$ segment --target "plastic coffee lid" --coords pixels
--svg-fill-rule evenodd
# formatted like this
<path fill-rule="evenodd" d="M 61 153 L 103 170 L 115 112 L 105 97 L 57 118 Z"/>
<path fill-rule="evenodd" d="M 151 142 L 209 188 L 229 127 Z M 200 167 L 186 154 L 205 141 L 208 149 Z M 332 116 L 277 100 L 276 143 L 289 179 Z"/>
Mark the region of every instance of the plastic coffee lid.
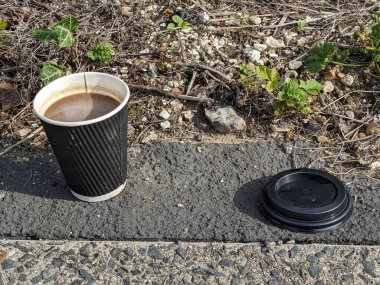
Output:
<path fill-rule="evenodd" d="M 314 169 L 294 169 L 282 172 L 272 177 L 265 187 L 262 197 L 261 205 L 263 213 L 271 222 L 280 227 L 295 231 L 310 232 L 323 232 L 337 229 L 350 218 L 353 210 L 352 200 L 344 184 L 337 178 L 326 172 Z"/>

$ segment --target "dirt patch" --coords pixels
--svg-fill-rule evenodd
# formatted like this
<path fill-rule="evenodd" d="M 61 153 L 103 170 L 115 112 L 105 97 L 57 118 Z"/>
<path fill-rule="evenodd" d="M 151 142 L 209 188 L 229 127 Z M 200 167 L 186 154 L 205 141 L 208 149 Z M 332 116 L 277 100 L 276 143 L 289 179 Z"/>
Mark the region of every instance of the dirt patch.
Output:
<path fill-rule="evenodd" d="M 30 102 L 42 85 L 38 75 L 44 61 L 55 61 L 68 73 L 84 71 L 100 71 L 116 75 L 135 86 L 129 106 L 129 119 L 131 126 L 130 145 L 157 140 L 204 141 L 214 140 L 231 142 L 230 138 L 219 135 L 211 126 L 204 113 L 204 109 L 213 106 L 232 106 L 246 122 L 246 130 L 234 133 L 232 141 L 277 139 L 294 144 L 299 141 L 308 140 L 324 151 L 326 159 L 339 168 L 353 167 L 366 168 L 379 159 L 379 134 L 367 132 L 367 126 L 379 116 L 380 77 L 372 67 L 360 68 L 338 68 L 339 72 L 352 76 L 353 84 L 347 87 L 339 78 L 332 80 L 334 90 L 320 95 L 311 102 L 314 114 L 286 113 L 280 117 L 274 117 L 274 95 L 267 92 L 260 82 L 248 86 L 241 83 L 242 64 L 262 64 L 278 70 L 282 78 L 314 79 L 322 83 L 326 81 L 322 73 L 314 75 L 307 72 L 303 66 L 297 69 L 295 63 L 303 60 L 315 43 L 326 39 L 336 41 L 340 47 L 350 47 L 355 44 L 352 36 L 359 28 L 359 24 L 371 25 L 370 15 L 379 9 L 378 1 L 340 1 L 336 6 L 327 1 L 281 1 L 274 3 L 258 1 L 191 1 L 144 1 L 139 3 L 132 1 L 91 1 L 83 3 L 51 1 L 47 2 L 33 1 L 12 3 L 0 0 L 2 8 L 0 17 L 9 24 L 4 32 L 9 38 L 0 47 L 0 80 L 14 86 L 23 103 L 1 112 L 0 123 L 1 132 L 0 149 L 5 150 L 24 138 L 27 146 L 44 148 L 47 143 L 43 132 L 38 132 L 31 138 L 25 138 L 40 126 L 31 110 Z M 77 44 L 71 49 L 61 49 L 55 44 L 43 45 L 34 40 L 31 35 L 35 29 L 50 26 L 68 15 L 74 15 L 80 22 L 76 37 Z M 83 55 L 92 45 L 106 41 L 114 45 L 115 54 L 108 64 L 94 63 Z M 261 51 L 256 63 L 251 50 L 267 42 L 270 37 L 285 44 L 283 48 Z M 188 28 L 168 32 L 167 27 L 175 14 L 188 22 Z M 164 109 L 170 114 L 168 120 L 159 116 Z M 353 50 L 353 57 L 360 57 L 360 52 Z"/>

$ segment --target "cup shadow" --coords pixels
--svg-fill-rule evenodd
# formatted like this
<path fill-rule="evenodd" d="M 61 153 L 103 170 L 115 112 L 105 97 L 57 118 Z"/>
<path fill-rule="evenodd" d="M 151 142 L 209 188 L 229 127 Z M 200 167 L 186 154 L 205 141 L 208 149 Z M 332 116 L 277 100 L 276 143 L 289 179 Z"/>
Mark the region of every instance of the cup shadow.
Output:
<path fill-rule="evenodd" d="M 267 225 L 272 225 L 263 215 L 260 208 L 262 191 L 265 185 L 269 178 L 259 178 L 243 185 L 235 194 L 233 201 L 235 206 L 239 211 L 248 216 L 254 219 Z"/>
<path fill-rule="evenodd" d="M 71 193 L 67 184 L 54 157 L 50 156 L 39 156 L 41 157 L 31 158 L 27 161 L 14 157 L 7 157 L 0 159 L 0 180 L 1 186 L 0 190 L 7 192 L 17 193 L 51 199 L 55 199 L 73 201 L 78 201 Z"/>

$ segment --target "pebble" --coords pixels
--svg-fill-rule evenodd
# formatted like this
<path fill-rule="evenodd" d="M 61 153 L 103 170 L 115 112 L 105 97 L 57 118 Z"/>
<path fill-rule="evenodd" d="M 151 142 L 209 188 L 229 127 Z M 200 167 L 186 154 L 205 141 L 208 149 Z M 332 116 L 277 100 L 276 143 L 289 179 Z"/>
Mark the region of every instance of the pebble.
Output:
<path fill-rule="evenodd" d="M 310 256 L 307 256 L 306 260 L 311 263 L 317 263 L 319 262 L 319 258 L 313 255 L 308 255 Z"/>
<path fill-rule="evenodd" d="M 166 120 L 170 118 L 170 113 L 166 110 L 165 109 L 161 111 L 159 115 L 159 117 L 160 117 Z"/>
<path fill-rule="evenodd" d="M 141 256 L 144 256 L 146 253 L 146 249 L 144 248 L 140 248 L 139 247 L 138 252 Z"/>
<path fill-rule="evenodd" d="M 262 24 L 261 23 L 262 21 L 260 17 L 254 15 L 250 17 L 249 20 L 250 22 L 256 25 Z"/>
<path fill-rule="evenodd" d="M 289 256 L 290 258 L 294 258 L 299 252 L 299 247 L 297 246 L 295 246 L 291 248 L 289 252 Z"/>
<path fill-rule="evenodd" d="M 20 135 L 18 136 L 22 138 L 27 136 L 31 131 L 31 129 L 27 128 L 23 128 L 25 129 L 21 129 L 17 131 L 17 134 Z"/>
<path fill-rule="evenodd" d="M 380 169 L 380 161 L 375 161 L 371 163 L 370 162 L 369 167 L 373 170 Z"/>
<path fill-rule="evenodd" d="M 266 37 L 265 44 L 271 49 L 279 49 L 286 48 L 286 46 L 283 40 L 278 40 L 271 36 L 267 38 Z"/>
<path fill-rule="evenodd" d="M 235 111 L 232 107 L 228 106 L 229 107 L 217 107 L 210 109 L 205 109 L 205 114 L 207 118 L 211 123 L 211 124 L 218 132 L 223 133 L 230 133 L 234 131 L 240 131 L 246 129 L 246 123 L 243 118 L 237 115 Z"/>
<path fill-rule="evenodd" d="M 183 283 L 188 284 L 192 284 L 192 276 L 188 274 L 187 274 L 183 277 L 182 281 L 183 279 Z"/>
<path fill-rule="evenodd" d="M 152 246 L 148 248 L 147 254 L 148 256 L 154 259 L 163 259 L 164 257 L 164 256 L 161 252 L 157 247 Z"/>
<path fill-rule="evenodd" d="M 171 101 L 170 104 L 171 108 L 176 112 L 180 112 L 184 107 L 184 106 L 179 99 L 175 99 Z"/>
<path fill-rule="evenodd" d="M 218 263 L 220 266 L 224 267 L 228 267 L 232 266 L 233 262 L 231 260 L 225 258 L 221 259 Z"/>
<path fill-rule="evenodd" d="M 129 247 L 127 247 L 124 251 L 125 254 L 129 257 L 133 257 L 134 253 L 133 249 Z"/>
<path fill-rule="evenodd" d="M 282 249 L 278 251 L 277 250 L 276 255 L 278 255 L 280 257 L 284 257 L 286 255 L 286 251 L 283 249 Z"/>
<path fill-rule="evenodd" d="M 323 87 L 323 92 L 328 93 L 332 93 L 330 92 L 334 91 L 335 87 L 333 83 L 330 81 L 325 81 Z"/>
<path fill-rule="evenodd" d="M 165 122 L 161 122 L 160 125 L 162 129 L 167 129 L 171 127 L 171 123 L 168 121 L 163 121 Z"/>
<path fill-rule="evenodd" d="M 300 68 L 303 64 L 303 62 L 301 61 L 293 61 L 289 63 L 289 68 L 292 70 L 296 70 Z"/>
<path fill-rule="evenodd" d="M 130 124 L 128 124 L 128 130 L 127 128 L 128 135 L 133 135 L 135 131 L 135 128 Z"/>
<path fill-rule="evenodd" d="M 355 117 L 355 116 L 354 112 L 350 111 L 346 111 L 345 113 L 347 116 L 348 117 L 351 119 L 354 119 Z"/>
<path fill-rule="evenodd" d="M 80 269 L 78 270 L 80 275 L 84 280 L 89 281 L 93 280 L 93 278 L 90 273 L 89 274 L 86 270 L 82 269 Z"/>
<path fill-rule="evenodd" d="M 199 13 L 198 17 L 201 23 L 205 23 L 209 21 L 210 20 L 210 16 L 206 13 L 208 12 L 203 11 Z"/>
<path fill-rule="evenodd" d="M 328 137 L 324 136 L 318 136 L 317 138 L 318 142 L 323 143 L 330 143 L 330 139 Z"/>
<path fill-rule="evenodd" d="M 352 75 L 348 74 L 343 74 L 343 75 L 339 73 L 338 72 L 338 77 L 339 77 L 342 84 L 349 87 L 353 85 L 354 81 L 354 77 Z"/>
<path fill-rule="evenodd" d="M 145 144 L 151 143 L 151 142 L 156 140 L 158 139 L 158 135 L 153 131 L 150 131 L 147 136 L 142 139 L 142 143 Z"/>
<path fill-rule="evenodd" d="M 303 47 L 307 44 L 308 40 L 306 37 L 302 37 L 298 39 L 297 42 L 297 46 L 302 47 Z"/>
<path fill-rule="evenodd" d="M 377 278 L 377 274 L 375 272 L 375 267 L 374 263 L 366 260 L 365 259 L 362 263 L 364 268 L 363 271 L 371 276 L 375 278 L 376 276 Z"/>
<path fill-rule="evenodd" d="M 254 45 L 254 49 L 260 51 L 260 52 L 264 51 L 269 47 L 265 44 L 261 44 L 257 43 L 255 44 Z"/>
<path fill-rule="evenodd" d="M 175 250 L 176 252 L 181 258 L 185 260 L 187 253 L 187 252 L 184 248 L 180 247 L 179 247 Z"/>
<path fill-rule="evenodd" d="M 190 110 L 189 110 L 182 112 L 182 114 L 183 120 L 187 121 L 191 121 L 193 119 L 194 115 L 194 113 Z"/>
<path fill-rule="evenodd" d="M 247 54 L 250 61 L 251 62 L 256 63 L 260 65 L 263 65 L 263 61 L 261 59 L 261 55 L 260 51 L 256 50 L 252 50 L 247 53 Z"/>
<path fill-rule="evenodd" d="M 309 272 L 310 276 L 314 278 L 318 276 L 320 274 L 321 270 L 318 266 L 314 265 L 311 265 L 309 268 Z"/>
<path fill-rule="evenodd" d="M 334 80 L 336 78 L 337 70 L 336 68 L 334 68 L 327 70 L 324 74 L 324 79 L 330 81 Z"/>
<path fill-rule="evenodd" d="M 370 135 L 379 134 L 380 132 L 380 125 L 379 125 L 374 122 L 370 122 L 367 127 L 366 129 L 366 133 L 368 137 Z"/>

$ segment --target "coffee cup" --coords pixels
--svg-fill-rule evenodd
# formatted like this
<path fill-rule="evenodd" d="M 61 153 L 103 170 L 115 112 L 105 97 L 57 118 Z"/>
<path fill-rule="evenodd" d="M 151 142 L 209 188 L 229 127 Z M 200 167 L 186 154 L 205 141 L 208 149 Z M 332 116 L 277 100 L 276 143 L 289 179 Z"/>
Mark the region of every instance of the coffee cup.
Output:
<path fill-rule="evenodd" d="M 127 114 L 127 103 L 131 94 L 127 84 L 118 78 L 108 74 L 96 72 L 87 72 L 72 74 L 55 80 L 40 90 L 34 99 L 33 104 L 34 111 L 43 126 L 66 181 L 73 195 L 81 200 L 89 202 L 97 202 L 109 199 L 117 195 L 125 188 L 127 175 L 127 131 L 128 127 Z M 117 102 L 116 107 L 96 115 L 71 118 L 70 112 L 67 118 L 47 116 L 47 111 L 64 100 L 72 98 L 79 94 L 97 94 L 103 96 L 108 96 Z M 75 114 L 75 108 L 73 108 L 71 114 Z"/>

